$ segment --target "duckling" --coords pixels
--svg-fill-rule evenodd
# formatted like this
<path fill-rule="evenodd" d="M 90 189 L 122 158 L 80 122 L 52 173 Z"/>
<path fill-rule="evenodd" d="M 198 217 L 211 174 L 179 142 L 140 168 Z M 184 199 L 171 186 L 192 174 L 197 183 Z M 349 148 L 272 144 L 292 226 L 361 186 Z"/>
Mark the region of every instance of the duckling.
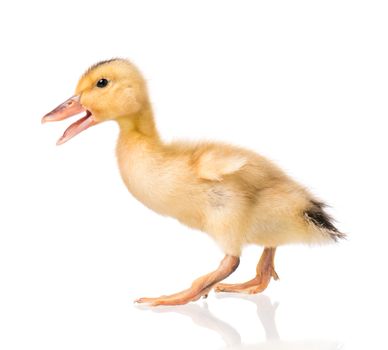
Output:
<path fill-rule="evenodd" d="M 271 279 L 279 279 L 273 263 L 277 246 L 294 243 L 318 243 L 333 242 L 345 237 L 333 224 L 331 218 L 324 210 L 325 205 L 266 158 L 249 150 L 223 143 L 209 142 L 178 142 L 166 143 L 162 141 L 155 125 L 151 103 L 147 93 L 146 82 L 137 68 L 127 59 L 111 59 L 94 64 L 81 76 L 74 95 L 42 118 L 42 122 L 59 121 L 84 112 L 83 117 L 68 127 L 56 144 L 61 145 L 91 126 L 107 121 L 116 121 L 120 128 L 116 152 L 121 177 L 130 193 L 147 207 L 160 214 L 172 217 L 192 228 L 205 232 L 217 242 L 225 255 L 217 269 L 195 280 L 190 288 L 175 294 L 153 298 L 139 298 L 136 303 L 147 303 L 153 306 L 185 304 L 206 296 L 213 288 L 216 292 L 261 293 L 268 285 Z M 230 284 L 220 283 L 238 268 L 242 247 L 249 244 L 264 246 L 264 251 L 257 265 L 255 278 L 240 284 Z"/>

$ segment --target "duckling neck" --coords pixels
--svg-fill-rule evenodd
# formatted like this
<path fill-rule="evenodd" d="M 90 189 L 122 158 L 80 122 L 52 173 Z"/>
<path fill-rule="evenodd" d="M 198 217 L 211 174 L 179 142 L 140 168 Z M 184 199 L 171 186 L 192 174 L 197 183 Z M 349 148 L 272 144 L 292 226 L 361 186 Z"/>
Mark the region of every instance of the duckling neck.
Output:
<path fill-rule="evenodd" d="M 117 120 L 120 128 L 119 142 L 121 141 L 134 142 L 142 140 L 150 142 L 156 144 L 160 144 L 160 138 L 155 124 L 152 110 L 150 106 L 148 106 L 133 116 L 120 118 Z"/>
<path fill-rule="evenodd" d="M 160 201 L 155 201 L 155 196 L 149 188 L 158 188 L 158 180 L 159 175 L 155 164 L 155 160 L 159 160 L 163 154 L 164 150 L 163 144 L 160 139 L 154 122 L 151 108 L 143 111 L 138 115 L 118 120 L 120 132 L 116 148 L 116 154 L 121 176 L 127 188 L 137 199 L 150 208 L 159 212 L 161 212 L 166 205 Z"/>

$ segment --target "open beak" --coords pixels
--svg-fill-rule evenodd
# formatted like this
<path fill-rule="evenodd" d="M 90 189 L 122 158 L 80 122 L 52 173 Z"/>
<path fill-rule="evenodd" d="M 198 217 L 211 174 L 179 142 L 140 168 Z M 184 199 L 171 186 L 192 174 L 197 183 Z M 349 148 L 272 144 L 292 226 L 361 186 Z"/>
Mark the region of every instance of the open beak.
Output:
<path fill-rule="evenodd" d="M 69 126 L 62 135 L 57 142 L 57 145 L 60 145 L 66 142 L 70 139 L 91 126 L 95 125 L 96 123 L 91 112 L 86 109 L 81 105 L 79 96 L 73 96 L 47 114 L 42 118 L 42 123 L 63 120 L 71 117 L 80 113 L 84 113 L 83 117 L 74 123 Z"/>

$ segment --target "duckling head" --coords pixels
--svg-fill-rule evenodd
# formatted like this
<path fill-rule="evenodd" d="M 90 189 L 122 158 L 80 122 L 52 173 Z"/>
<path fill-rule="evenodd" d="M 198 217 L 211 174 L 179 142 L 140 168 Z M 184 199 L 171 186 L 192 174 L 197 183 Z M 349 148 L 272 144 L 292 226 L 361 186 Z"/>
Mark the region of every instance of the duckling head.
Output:
<path fill-rule="evenodd" d="M 43 117 L 42 122 L 56 121 L 63 120 L 82 113 L 83 115 L 79 120 L 69 126 L 56 144 L 59 145 L 64 143 L 76 135 L 90 127 L 99 123 L 110 120 L 129 120 L 140 114 L 149 104 L 146 86 L 144 79 L 136 67 L 128 61 L 123 59 L 114 59 L 100 62 L 92 66 L 83 74 L 78 83 L 76 88 L 75 95 L 70 98 Z"/>

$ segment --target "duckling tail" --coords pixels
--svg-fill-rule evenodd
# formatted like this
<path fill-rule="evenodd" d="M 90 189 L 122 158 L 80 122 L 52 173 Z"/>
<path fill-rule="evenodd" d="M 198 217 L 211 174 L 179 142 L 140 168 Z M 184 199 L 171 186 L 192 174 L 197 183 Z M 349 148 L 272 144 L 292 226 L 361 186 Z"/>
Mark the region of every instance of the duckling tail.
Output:
<path fill-rule="evenodd" d="M 304 212 L 304 216 L 307 221 L 325 233 L 333 240 L 336 242 L 340 239 L 345 239 L 347 234 L 342 233 L 335 227 L 333 223 L 334 219 L 330 215 L 324 211 L 325 203 L 313 200 L 310 201 L 312 205 L 309 209 Z"/>

